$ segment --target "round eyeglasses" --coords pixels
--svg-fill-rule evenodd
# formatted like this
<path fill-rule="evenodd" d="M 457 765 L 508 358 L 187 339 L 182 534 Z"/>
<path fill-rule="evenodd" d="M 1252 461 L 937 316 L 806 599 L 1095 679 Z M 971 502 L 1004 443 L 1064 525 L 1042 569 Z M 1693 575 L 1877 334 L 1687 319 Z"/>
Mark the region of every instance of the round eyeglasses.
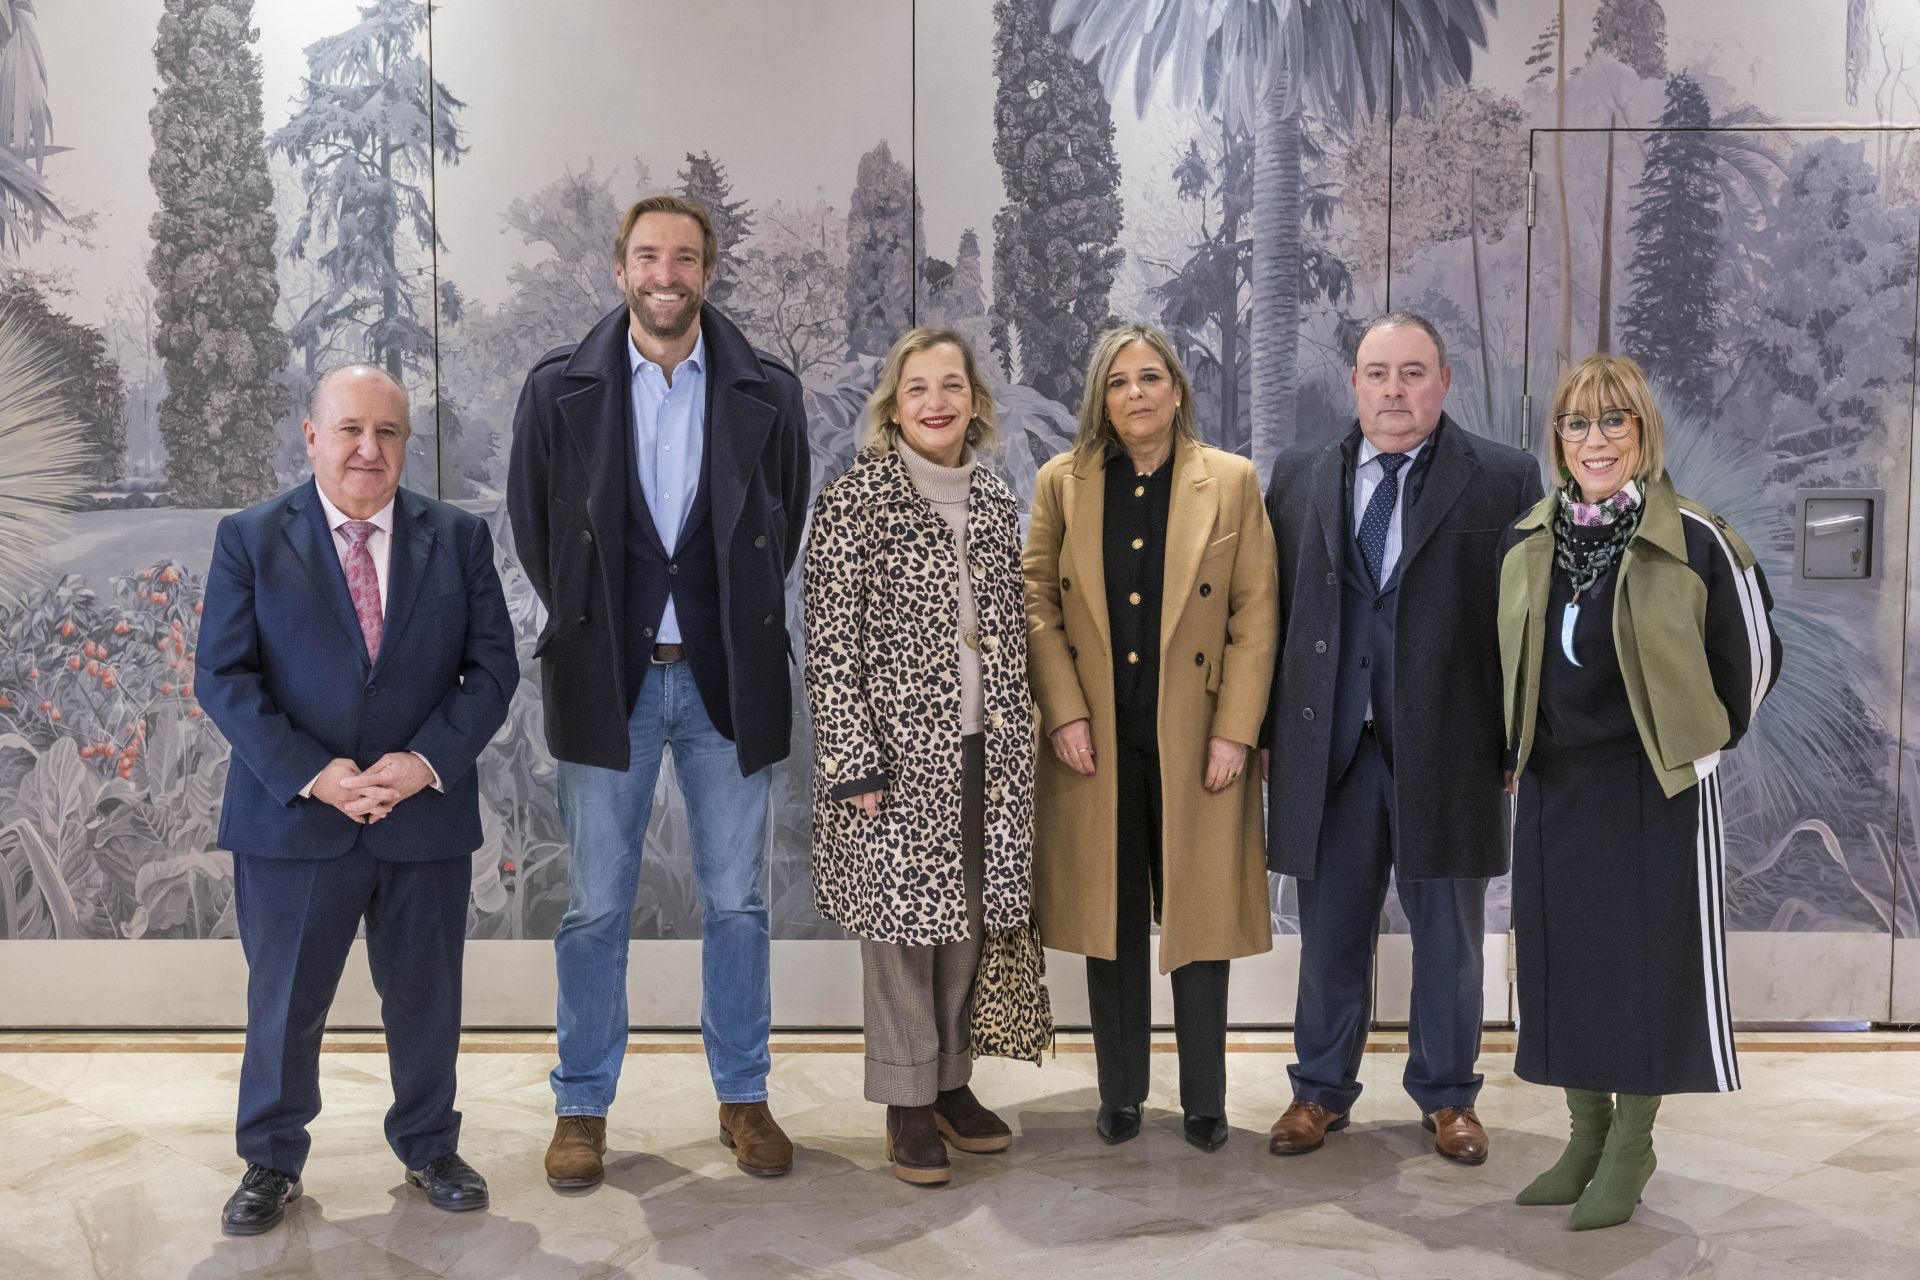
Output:
<path fill-rule="evenodd" d="M 1555 432 L 1563 441 L 1576 442 L 1583 441 L 1596 423 L 1606 439 L 1619 440 L 1631 434 L 1638 417 L 1633 411 L 1621 408 L 1607 408 L 1596 419 L 1575 411 L 1556 415 L 1553 420 Z"/>

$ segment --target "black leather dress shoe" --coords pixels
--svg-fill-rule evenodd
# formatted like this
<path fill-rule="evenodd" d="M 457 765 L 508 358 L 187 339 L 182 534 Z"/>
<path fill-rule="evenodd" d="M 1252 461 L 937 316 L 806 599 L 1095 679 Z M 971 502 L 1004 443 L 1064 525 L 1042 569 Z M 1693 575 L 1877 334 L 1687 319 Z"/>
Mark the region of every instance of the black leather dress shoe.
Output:
<path fill-rule="evenodd" d="M 262 1234 L 276 1227 L 283 1220 L 286 1205 L 303 1194 L 301 1181 L 261 1165 L 250 1163 L 237 1188 L 225 1204 L 222 1214 L 222 1233 L 231 1236 L 248 1236 Z"/>
<path fill-rule="evenodd" d="M 1228 1125 L 1224 1118 L 1189 1114 L 1184 1117 L 1183 1128 L 1184 1138 L 1191 1145 L 1205 1152 L 1217 1151 L 1225 1144 L 1229 1135 Z"/>
<path fill-rule="evenodd" d="M 1116 1145 L 1131 1140 L 1139 1134 L 1141 1125 L 1141 1110 L 1138 1104 L 1119 1106 L 1101 1104 L 1096 1121 L 1096 1129 L 1101 1139 L 1109 1145 Z"/>
<path fill-rule="evenodd" d="M 489 1195 L 485 1179 L 456 1153 L 450 1153 L 427 1163 L 421 1170 L 406 1170 L 406 1182 L 423 1189 L 433 1207 L 452 1212 L 458 1212 L 483 1209 L 489 1205 Z"/>

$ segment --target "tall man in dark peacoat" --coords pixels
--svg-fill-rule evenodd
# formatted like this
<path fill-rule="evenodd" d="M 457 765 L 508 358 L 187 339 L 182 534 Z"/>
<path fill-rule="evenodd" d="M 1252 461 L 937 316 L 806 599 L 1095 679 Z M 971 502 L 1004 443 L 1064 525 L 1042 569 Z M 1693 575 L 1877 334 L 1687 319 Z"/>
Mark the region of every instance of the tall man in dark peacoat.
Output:
<path fill-rule="evenodd" d="M 792 643 L 785 626 L 785 577 L 798 555 L 811 476 L 801 385 L 786 365 L 755 351 L 728 317 L 704 302 L 718 256 L 707 210 L 682 197 L 653 196 L 630 207 L 614 237 L 612 270 L 627 303 L 598 322 L 580 343 L 549 352 L 529 374 L 515 415 L 508 502 L 518 555 L 549 616 L 538 638 L 548 747 L 558 760 L 558 800 L 571 845 L 571 903 L 554 940 L 558 975 L 556 1125 L 545 1168 L 554 1187 L 587 1187 L 602 1179 L 606 1123 L 627 1040 L 626 955 L 645 838 L 663 754 L 670 749 L 686 807 L 702 913 L 702 1027 L 724 1140 L 747 1173 L 785 1174 L 793 1149 L 767 1108 L 770 934 L 765 884 L 772 765 L 789 753 Z"/>
<path fill-rule="evenodd" d="M 1292 451 L 1275 461 L 1267 502 L 1278 546 L 1281 646 L 1269 711 L 1270 868 L 1299 880 L 1302 956 L 1295 1024 L 1294 1101 L 1273 1127 L 1270 1148 L 1283 1156 L 1317 1150 L 1328 1132 L 1345 1127 L 1360 1090 L 1356 1077 L 1368 1033 L 1378 922 L 1391 873 L 1412 931 L 1414 976 L 1405 1082 L 1442 1154 L 1466 1164 L 1485 1160 L 1488 1140 L 1474 1110 L 1482 1007 L 1483 908 L 1486 879 L 1504 873 L 1509 858 L 1497 633 L 1498 561 L 1502 531 L 1543 493 L 1538 463 L 1519 450 L 1470 435 L 1441 412 L 1451 373 L 1438 332 L 1420 316 L 1394 312 L 1371 323 L 1359 346 L 1353 376 L 1358 422 L 1335 443 Z"/>
<path fill-rule="evenodd" d="M 248 1169 L 221 1214 L 227 1235 L 271 1231 L 300 1193 L 311 1122 L 318 1113 L 321 1032 L 356 933 L 364 920 L 367 958 L 381 1003 L 394 1095 L 385 1134 L 412 1182 L 443 1210 L 478 1210 L 489 1201 L 485 1181 L 455 1152 L 461 1118 L 455 1107 L 463 954 L 474 852 L 482 843 L 476 760 L 504 721 L 520 673 L 488 528 L 481 518 L 399 486 L 410 428 L 406 394 L 382 369 L 350 364 L 320 378 L 304 428 L 314 479 L 219 522 L 195 657 L 199 701 L 232 746 L 217 841 L 233 853 L 235 918 L 248 967 L 246 1044 L 239 1080 L 237 1148 Z"/>

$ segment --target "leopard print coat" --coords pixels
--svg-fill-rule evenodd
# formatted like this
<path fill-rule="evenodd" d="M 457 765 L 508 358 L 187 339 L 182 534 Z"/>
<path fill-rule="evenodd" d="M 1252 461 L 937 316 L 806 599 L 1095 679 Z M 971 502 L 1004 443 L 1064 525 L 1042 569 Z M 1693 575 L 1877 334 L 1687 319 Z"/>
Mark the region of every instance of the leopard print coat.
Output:
<path fill-rule="evenodd" d="M 932 945 L 964 939 L 968 932 L 960 847 L 962 758 L 957 575 L 963 570 L 950 528 L 916 488 L 896 452 L 869 448 L 816 498 L 804 560 L 805 680 L 814 728 L 813 875 L 816 910 L 865 940 L 908 945 Z M 988 934 L 1029 924 L 1036 720 L 1029 690 L 1017 500 L 1006 484 L 983 465 L 974 470 L 968 505 L 968 564 L 981 638 L 985 776 L 984 919 Z M 845 798 L 885 786 L 878 816 L 869 818 Z"/>

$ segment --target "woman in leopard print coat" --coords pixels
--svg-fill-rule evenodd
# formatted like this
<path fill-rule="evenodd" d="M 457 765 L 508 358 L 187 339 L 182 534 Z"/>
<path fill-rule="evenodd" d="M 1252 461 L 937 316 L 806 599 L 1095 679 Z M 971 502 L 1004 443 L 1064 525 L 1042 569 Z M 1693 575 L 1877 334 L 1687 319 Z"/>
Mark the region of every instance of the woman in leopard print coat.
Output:
<path fill-rule="evenodd" d="M 993 403 L 964 337 L 950 331 L 920 328 L 897 342 L 869 404 L 867 440 L 848 471 L 823 487 L 814 507 L 804 564 L 805 678 L 814 727 L 813 868 L 816 909 L 862 939 L 867 1048 L 866 1097 L 888 1105 L 888 1142 L 895 1173 L 912 1182 L 944 1182 L 950 1176 L 942 1137 L 965 1150 L 998 1150 L 1011 1143 L 1011 1130 L 971 1097 L 969 1004 L 984 935 L 1029 924 L 1035 719 L 1029 688 L 1017 500 L 1006 484 L 973 456 L 994 437 Z"/>

